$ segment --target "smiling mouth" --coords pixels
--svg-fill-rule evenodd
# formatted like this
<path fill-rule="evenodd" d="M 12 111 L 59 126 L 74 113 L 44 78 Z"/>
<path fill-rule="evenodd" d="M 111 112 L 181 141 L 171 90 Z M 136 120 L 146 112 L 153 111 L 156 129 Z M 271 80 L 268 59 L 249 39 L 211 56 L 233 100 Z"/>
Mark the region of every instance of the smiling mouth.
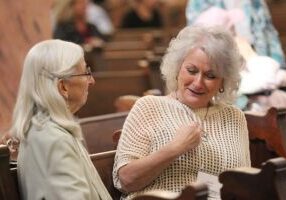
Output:
<path fill-rule="evenodd" d="M 197 91 L 190 89 L 188 89 L 190 92 L 196 95 L 204 95 L 206 93 L 204 92 Z"/>

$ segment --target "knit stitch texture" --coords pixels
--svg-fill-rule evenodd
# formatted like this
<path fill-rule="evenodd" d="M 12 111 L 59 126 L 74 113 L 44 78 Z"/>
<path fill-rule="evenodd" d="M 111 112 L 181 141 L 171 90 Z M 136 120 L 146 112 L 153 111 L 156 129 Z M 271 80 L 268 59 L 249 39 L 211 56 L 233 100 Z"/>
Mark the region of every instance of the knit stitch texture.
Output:
<path fill-rule="evenodd" d="M 203 129 L 206 133 L 207 141 L 202 142 L 198 147 L 180 156 L 168 167 L 149 185 L 141 191 L 125 195 L 122 199 L 130 199 L 137 194 L 156 189 L 179 192 L 188 184 L 196 181 L 197 175 L 199 170 L 217 176 L 227 169 L 238 167 L 250 167 L 249 140 L 246 120 L 243 112 L 237 108 L 231 105 L 221 104 L 211 106 L 207 113 L 207 108 L 192 109 L 173 98 L 169 96 L 146 96 L 139 99 L 133 107 L 125 121 L 119 142 L 115 159 L 113 174 L 114 186 L 121 190 L 121 185 L 118 176 L 119 169 L 133 160 L 142 158 L 157 151 L 174 138 L 177 129 L 184 125 L 188 124 L 193 120 L 198 122 L 203 125 Z"/>

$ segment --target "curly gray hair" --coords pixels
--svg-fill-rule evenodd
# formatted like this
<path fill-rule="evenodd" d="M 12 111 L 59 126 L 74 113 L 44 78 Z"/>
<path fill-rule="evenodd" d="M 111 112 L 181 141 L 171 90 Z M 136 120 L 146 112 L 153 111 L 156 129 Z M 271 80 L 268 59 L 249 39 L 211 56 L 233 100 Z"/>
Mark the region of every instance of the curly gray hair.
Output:
<path fill-rule="evenodd" d="M 223 80 L 224 93 L 217 93 L 213 100 L 215 104 L 220 102 L 231 103 L 235 100 L 240 81 L 240 71 L 244 63 L 242 56 L 240 54 L 235 41 L 230 32 L 229 32 L 222 27 L 216 26 L 211 27 L 193 26 L 188 26 L 180 31 L 176 38 L 172 39 L 165 55 L 164 55 L 162 63 L 160 67 L 163 78 L 166 82 L 167 91 L 170 92 L 176 91 L 178 86 L 177 77 L 184 60 L 191 50 L 198 48 L 202 49 L 206 53 L 213 68 Z"/>

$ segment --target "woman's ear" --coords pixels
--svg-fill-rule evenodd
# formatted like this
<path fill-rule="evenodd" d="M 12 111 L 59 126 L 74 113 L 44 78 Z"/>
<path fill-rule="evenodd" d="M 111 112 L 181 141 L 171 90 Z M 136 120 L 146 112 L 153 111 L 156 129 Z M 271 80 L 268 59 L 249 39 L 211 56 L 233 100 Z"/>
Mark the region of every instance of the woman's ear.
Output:
<path fill-rule="evenodd" d="M 66 84 L 64 80 L 60 79 L 58 82 L 58 88 L 59 92 L 64 98 L 65 99 L 67 100 L 68 98 L 68 92 Z"/>

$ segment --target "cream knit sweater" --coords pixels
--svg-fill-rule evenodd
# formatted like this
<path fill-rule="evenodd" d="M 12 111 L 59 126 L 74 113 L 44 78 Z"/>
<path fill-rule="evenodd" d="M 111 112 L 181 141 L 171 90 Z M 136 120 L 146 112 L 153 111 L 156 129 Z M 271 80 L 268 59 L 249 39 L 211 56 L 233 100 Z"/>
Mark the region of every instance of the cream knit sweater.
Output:
<path fill-rule="evenodd" d="M 192 119 L 203 125 L 203 129 L 207 132 L 207 141 L 202 142 L 198 147 L 180 156 L 167 168 L 148 186 L 141 191 L 125 195 L 124 199 L 130 199 L 139 193 L 146 191 L 157 189 L 178 192 L 182 190 L 187 184 L 196 181 L 198 169 L 217 176 L 222 172 L 227 169 L 244 166 L 250 167 L 249 142 L 247 126 L 244 113 L 234 106 L 222 104 L 211 106 L 207 113 L 207 108 L 191 109 L 177 100 L 169 96 L 146 96 L 139 99 L 133 107 L 128 116 L 125 122 L 119 142 L 115 159 L 113 174 L 114 185 L 121 190 L 121 185 L 118 176 L 118 170 L 123 166 L 136 159 L 139 159 L 152 153 L 158 150 L 172 140 L 178 128 L 189 123 Z"/>

